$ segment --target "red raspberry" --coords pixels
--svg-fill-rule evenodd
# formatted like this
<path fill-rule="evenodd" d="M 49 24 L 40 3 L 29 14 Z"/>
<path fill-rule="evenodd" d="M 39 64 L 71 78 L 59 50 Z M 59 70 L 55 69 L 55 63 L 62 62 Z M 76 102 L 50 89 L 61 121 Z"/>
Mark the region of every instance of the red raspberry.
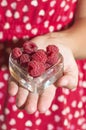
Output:
<path fill-rule="evenodd" d="M 52 65 L 48 63 L 45 63 L 45 66 L 46 70 L 50 68 Z"/>
<path fill-rule="evenodd" d="M 28 66 L 28 70 L 29 74 L 33 77 L 37 77 L 41 75 L 45 72 L 45 65 L 43 63 L 35 61 L 36 60 L 33 60 L 29 62 Z"/>
<path fill-rule="evenodd" d="M 57 63 L 58 59 L 58 54 L 54 52 L 53 52 L 47 55 L 47 63 L 53 65 Z"/>
<path fill-rule="evenodd" d="M 17 47 L 13 49 L 12 52 L 12 56 L 14 59 L 18 59 L 22 54 L 22 52 L 20 48 Z"/>
<path fill-rule="evenodd" d="M 57 46 L 53 45 L 48 45 L 46 49 L 47 53 L 49 54 L 53 52 L 57 53 L 58 55 L 59 50 Z"/>
<path fill-rule="evenodd" d="M 37 47 L 35 43 L 27 41 L 23 44 L 24 53 L 25 52 L 29 54 L 31 54 L 37 51 Z"/>
<path fill-rule="evenodd" d="M 35 60 L 39 62 L 45 63 L 47 60 L 47 56 L 44 50 L 40 49 L 32 55 L 32 60 Z"/>
<path fill-rule="evenodd" d="M 20 58 L 20 65 L 23 65 L 21 66 L 26 67 L 27 66 L 29 61 L 30 61 L 30 58 L 28 54 L 22 54 Z"/>

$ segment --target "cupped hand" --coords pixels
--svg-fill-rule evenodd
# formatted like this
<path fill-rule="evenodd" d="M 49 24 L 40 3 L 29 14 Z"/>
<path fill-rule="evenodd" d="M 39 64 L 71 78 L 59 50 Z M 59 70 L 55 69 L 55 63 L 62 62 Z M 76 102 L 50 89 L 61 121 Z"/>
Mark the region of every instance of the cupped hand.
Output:
<path fill-rule="evenodd" d="M 49 108 L 52 102 L 55 95 L 56 88 L 59 86 L 69 88 L 67 89 L 72 89 L 76 87 L 78 82 L 78 68 L 71 50 L 67 47 L 64 45 L 64 41 L 60 43 L 60 41 L 58 41 L 58 37 L 53 35 L 47 34 L 45 35 L 36 37 L 31 40 L 32 41 L 37 44 L 38 47 L 42 49 L 43 49 L 47 48 L 45 47 L 51 44 L 56 45 L 59 49 L 60 53 L 63 55 L 64 63 L 64 69 L 63 76 L 54 84 L 53 84 L 46 89 L 42 94 L 32 93 L 27 90 L 19 85 L 12 77 L 9 83 L 8 91 L 11 96 L 15 96 L 16 94 L 16 104 L 18 108 L 22 108 L 24 109 L 30 114 L 34 113 L 37 110 L 42 113 L 46 112 Z"/>

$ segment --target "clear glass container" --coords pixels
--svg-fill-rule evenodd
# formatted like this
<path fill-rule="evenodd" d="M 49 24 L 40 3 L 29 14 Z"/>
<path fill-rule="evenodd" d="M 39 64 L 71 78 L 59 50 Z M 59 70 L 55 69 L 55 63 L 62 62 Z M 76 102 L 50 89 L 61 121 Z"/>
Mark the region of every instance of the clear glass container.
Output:
<path fill-rule="evenodd" d="M 11 76 L 23 87 L 27 89 L 31 92 L 37 93 L 41 93 L 42 92 L 52 84 L 56 82 L 63 74 L 63 58 L 61 54 L 59 52 L 59 55 L 58 62 L 54 65 L 45 71 L 41 76 L 34 78 L 28 74 L 28 72 L 26 70 L 22 69 L 20 65 L 12 58 L 12 54 L 10 54 L 9 59 L 9 68 Z"/>

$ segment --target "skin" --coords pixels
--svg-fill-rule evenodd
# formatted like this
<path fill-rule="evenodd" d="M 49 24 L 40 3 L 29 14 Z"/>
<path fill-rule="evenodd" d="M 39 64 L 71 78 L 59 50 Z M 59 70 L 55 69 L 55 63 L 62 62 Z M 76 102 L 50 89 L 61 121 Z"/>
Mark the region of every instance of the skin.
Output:
<path fill-rule="evenodd" d="M 52 44 L 56 45 L 58 46 L 60 51 L 63 56 L 64 60 L 64 75 L 59 80 L 59 81 L 54 84 L 53 84 L 46 89 L 41 95 L 32 93 L 23 88 L 11 78 L 9 82 L 9 86 L 8 91 L 11 96 L 15 96 L 16 94 L 16 104 L 18 108 L 22 108 L 26 110 L 27 112 L 27 113 L 31 114 L 35 112 L 37 110 L 42 113 L 46 112 L 50 106 L 55 95 L 55 94 L 57 87 L 58 86 L 67 87 L 65 88 L 71 89 L 75 88 L 77 86 L 78 80 L 78 67 L 77 67 L 75 59 L 78 58 L 86 58 L 86 49 L 85 51 L 86 45 L 86 35 L 85 37 L 86 29 L 86 10 L 85 6 L 86 4 L 86 0 L 80 1 L 82 0 L 79 0 L 78 6 L 77 8 L 76 17 L 74 25 L 70 28 L 64 31 L 58 32 L 54 32 L 33 38 L 31 41 L 37 43 L 38 47 L 41 48 L 45 48 L 47 45 Z M 45 42 L 46 44 L 46 45 L 44 44 Z M 82 50 L 82 51 L 79 50 L 83 49 Z M 50 94 L 51 93 L 53 94 Z"/>

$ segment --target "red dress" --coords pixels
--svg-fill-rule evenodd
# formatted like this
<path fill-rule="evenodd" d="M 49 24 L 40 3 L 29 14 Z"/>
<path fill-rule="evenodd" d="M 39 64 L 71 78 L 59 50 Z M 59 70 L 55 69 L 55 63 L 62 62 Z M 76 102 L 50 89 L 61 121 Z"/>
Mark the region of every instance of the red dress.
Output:
<path fill-rule="evenodd" d="M 0 68 L 0 121 L 0 130 L 86 130 L 86 60 L 78 60 L 77 62 L 79 69 L 79 82 L 78 87 L 74 90 L 69 90 L 65 88 L 58 88 L 56 92 L 56 95 L 50 108 L 45 114 L 41 114 L 37 111 L 33 114 L 31 115 L 27 114 L 25 110 L 18 110 L 15 104 L 15 97 L 13 97 L 9 96 L 7 92 L 8 82 L 9 72 L 7 67 L 6 66 L 8 62 L 8 58 L 10 50 L 10 48 L 12 48 L 16 46 L 21 46 L 23 40 L 28 38 L 29 39 L 39 35 L 42 35 L 50 32 L 63 30 L 64 29 L 71 25 L 72 20 L 73 21 L 75 9 L 77 4 L 77 0 L 0 0 Z"/>

